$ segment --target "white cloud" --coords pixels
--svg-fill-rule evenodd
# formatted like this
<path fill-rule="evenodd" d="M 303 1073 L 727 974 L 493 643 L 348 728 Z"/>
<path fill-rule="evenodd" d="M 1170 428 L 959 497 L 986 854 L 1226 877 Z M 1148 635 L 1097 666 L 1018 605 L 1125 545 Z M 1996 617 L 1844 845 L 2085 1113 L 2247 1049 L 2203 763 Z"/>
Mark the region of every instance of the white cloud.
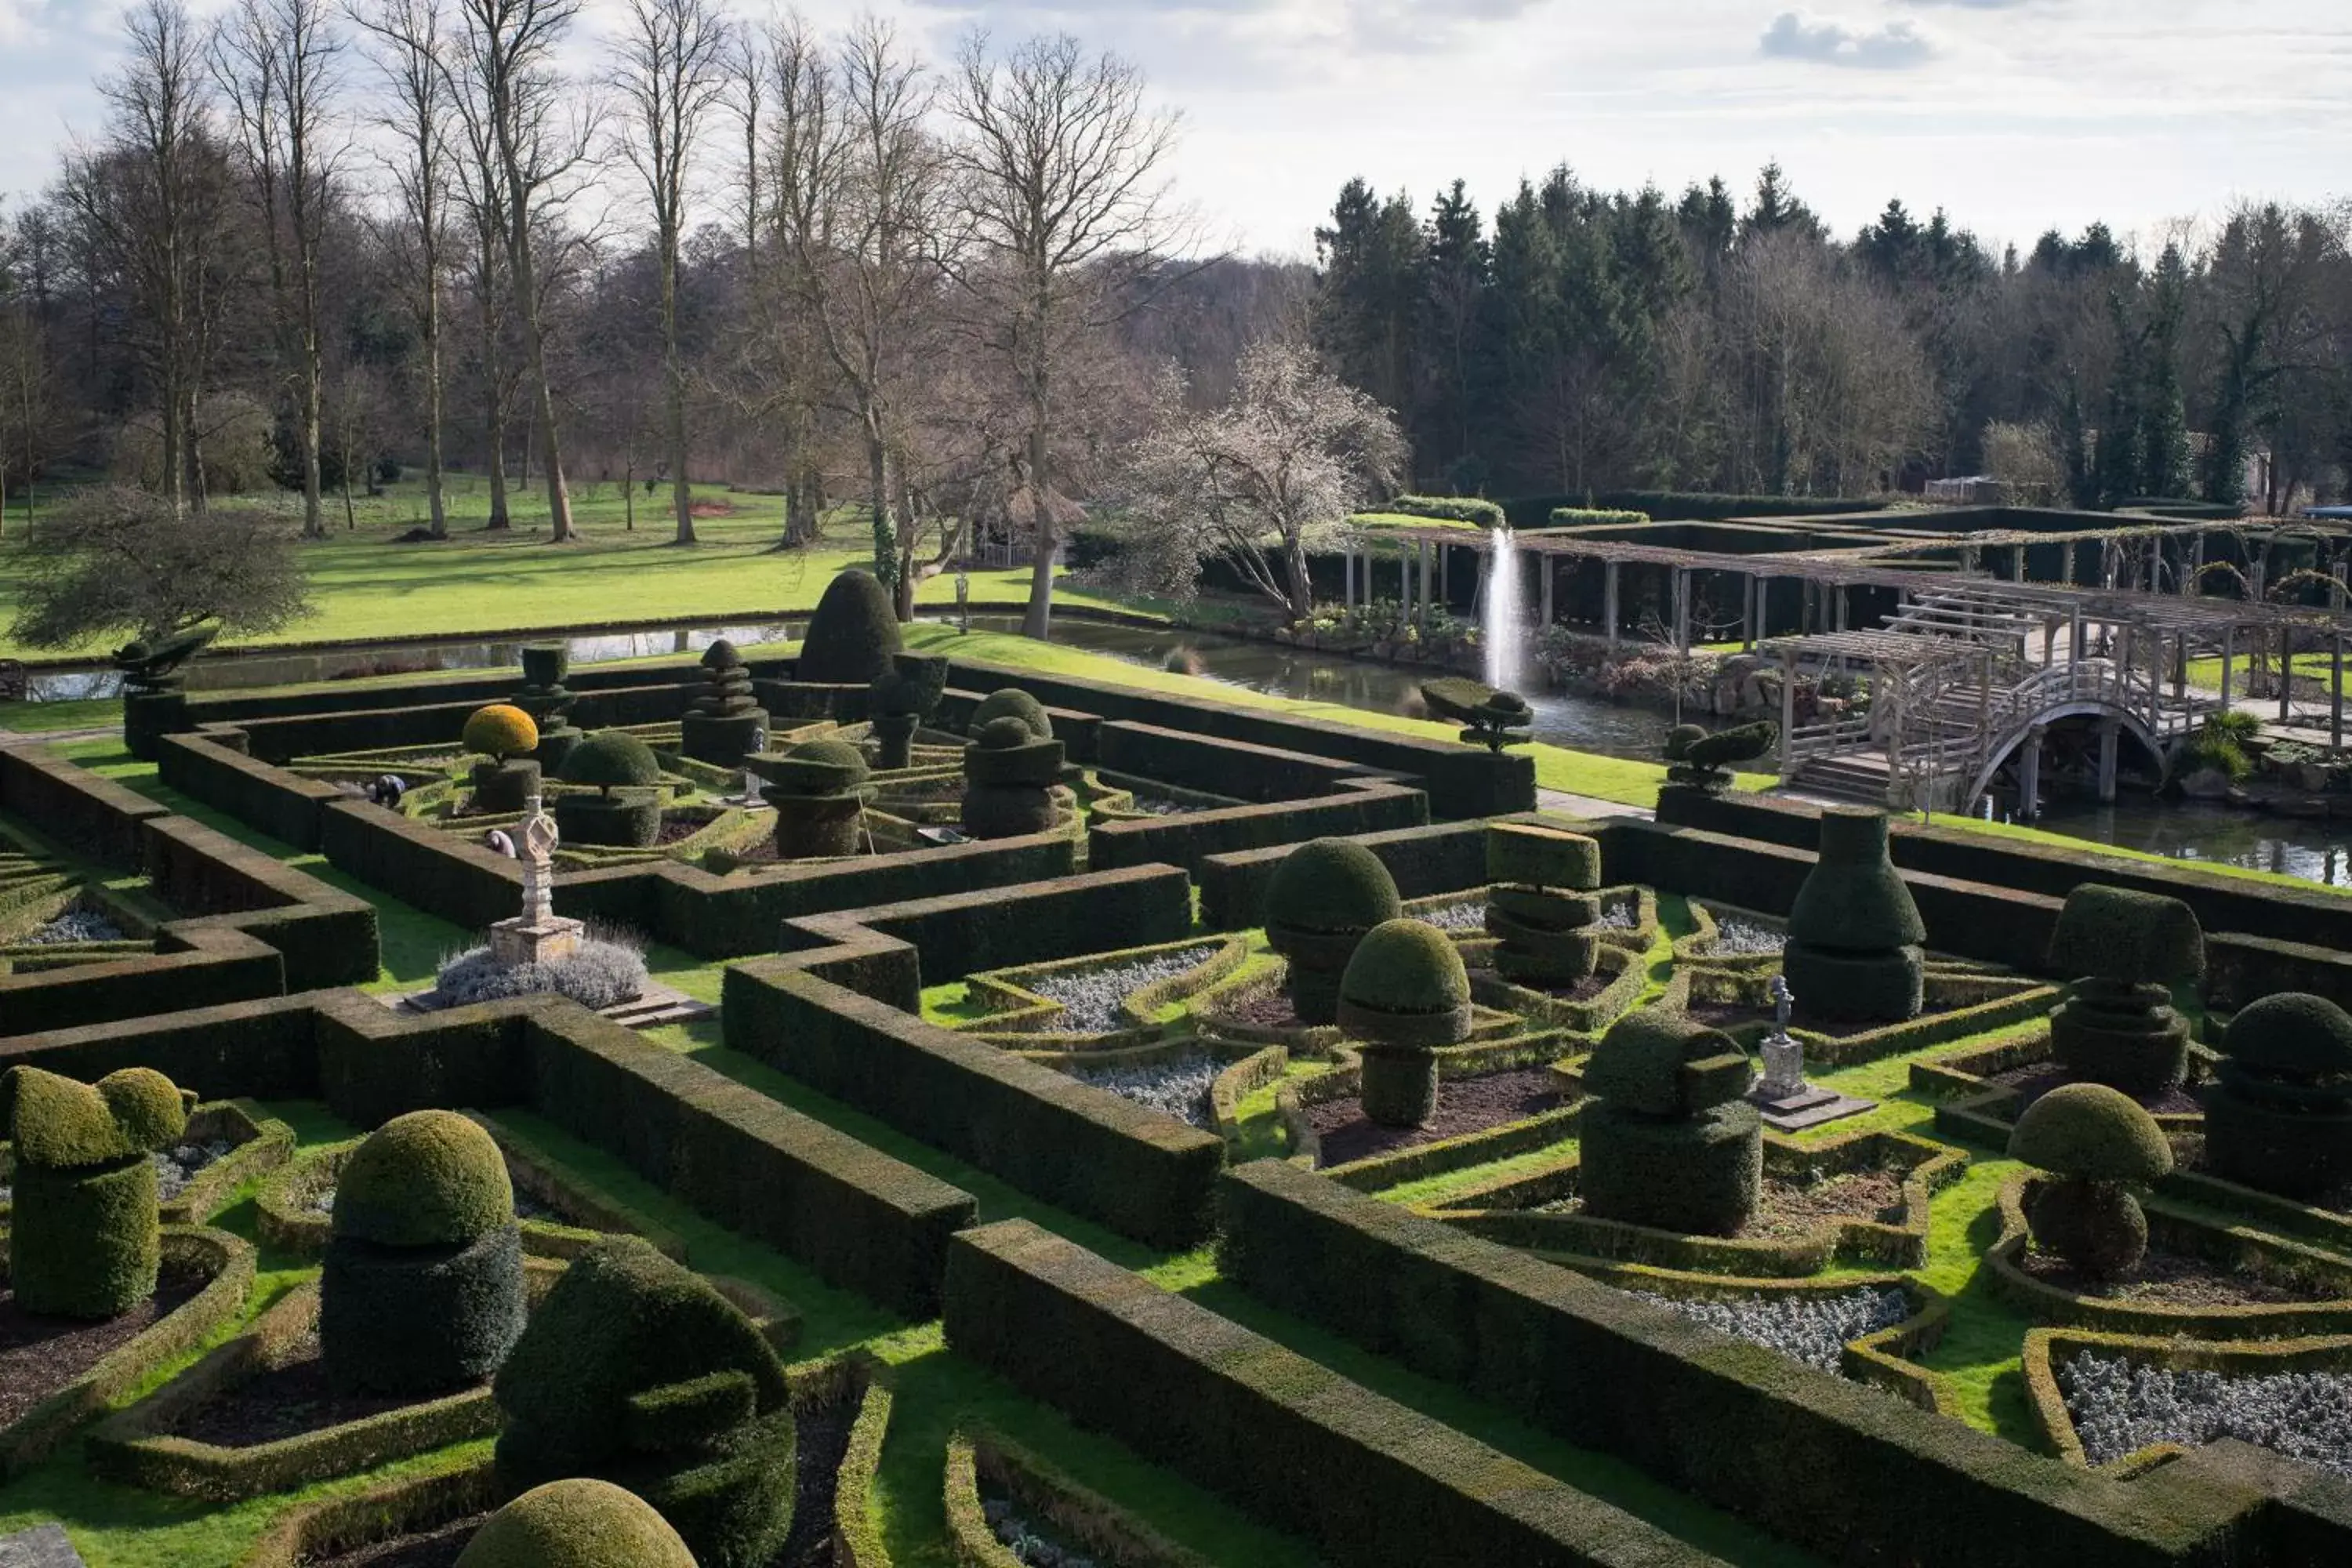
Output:
<path fill-rule="evenodd" d="M 1927 64 L 1941 51 L 1935 38 L 1906 19 L 1872 26 L 1792 11 L 1782 13 L 1769 25 L 1759 42 L 1759 51 L 1767 57 L 1804 60 L 1833 66 L 1874 69 L 1905 69 Z"/>

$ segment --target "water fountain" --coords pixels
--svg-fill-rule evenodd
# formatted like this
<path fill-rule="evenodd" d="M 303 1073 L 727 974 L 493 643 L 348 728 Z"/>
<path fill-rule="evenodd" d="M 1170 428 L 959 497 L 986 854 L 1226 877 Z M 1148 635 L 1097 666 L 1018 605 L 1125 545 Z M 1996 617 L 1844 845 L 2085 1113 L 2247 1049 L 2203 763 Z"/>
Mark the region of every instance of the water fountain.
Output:
<path fill-rule="evenodd" d="M 1493 531 L 1481 632 L 1485 658 L 1484 679 L 1488 686 L 1502 690 L 1519 690 L 1524 664 L 1525 623 L 1523 589 L 1518 554 L 1513 531 L 1506 527 Z"/>

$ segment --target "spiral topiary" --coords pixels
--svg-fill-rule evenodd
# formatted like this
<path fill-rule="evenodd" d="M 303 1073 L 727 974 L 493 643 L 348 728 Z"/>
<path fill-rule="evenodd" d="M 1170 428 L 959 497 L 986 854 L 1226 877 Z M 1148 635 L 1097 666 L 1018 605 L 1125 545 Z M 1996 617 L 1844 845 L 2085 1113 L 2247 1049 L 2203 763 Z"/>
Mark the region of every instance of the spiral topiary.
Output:
<path fill-rule="evenodd" d="M 1264 921 L 1269 946 L 1287 961 L 1287 992 L 1300 1022 L 1318 1026 L 1336 1023 L 1341 980 L 1358 943 L 1368 931 L 1402 913 L 1396 886 L 1387 868 L 1370 850 L 1350 840 L 1318 839 L 1289 852 L 1268 880 Z"/>
<path fill-rule="evenodd" d="M 902 636 L 887 589 L 869 572 L 852 570 L 840 573 L 827 586 L 814 612 L 794 669 L 794 679 L 801 683 L 867 685 L 891 668 L 893 657 L 902 647 Z"/>
<path fill-rule="evenodd" d="M 354 1150 L 340 1173 L 320 1281 L 320 1337 L 328 1379 L 338 1388 L 394 1395 L 434 1394 L 478 1383 L 495 1370 L 523 1331 L 525 1293 L 522 1253 L 511 1185 L 501 1152 L 483 1128 L 454 1111 L 428 1109 L 389 1121 Z"/>
<path fill-rule="evenodd" d="M 1350 1037 L 1362 1043 L 1360 1097 L 1363 1115 L 1374 1122 L 1399 1127 L 1418 1126 L 1435 1112 L 1438 1090 L 1436 1048 L 1459 1043 L 1469 1036 L 1473 1012 L 1467 974 L 1458 949 L 1442 931 L 1422 921 L 1401 918 L 1375 926 L 1358 944 L 1343 973 L 1337 1009 L 1338 1023 Z"/>
<path fill-rule="evenodd" d="M 1816 1017 L 1836 1022 L 1901 1021 L 1917 1016 L 1924 1005 L 1924 927 L 1915 903 L 1888 854 L 1888 817 L 1883 813 L 1832 807 L 1822 814 L 1817 863 L 1801 884 L 1789 919 L 1782 973 L 1801 1005 Z"/>
<path fill-rule="evenodd" d="M 1040 738 L 1035 729 L 1018 716 L 1006 714 L 978 724 L 962 759 L 966 782 L 961 824 L 974 837 L 992 839 L 1047 832 L 1053 826 L 1055 814 L 1051 790 L 1061 775 L 1066 758 L 1062 742 Z"/>
<path fill-rule="evenodd" d="M 967 724 L 967 731 L 975 737 L 989 723 L 1006 718 L 1016 719 L 1030 730 L 1034 739 L 1053 739 L 1054 731 L 1047 710 L 1035 697 L 1022 689 L 1007 687 L 984 697 L 975 707 Z"/>
<path fill-rule="evenodd" d="M 575 746 L 564 763 L 561 778 L 567 784 L 597 788 L 596 798 L 571 792 L 557 797 L 554 814 L 562 841 L 574 844 L 637 847 L 649 847 L 658 839 L 663 805 L 656 789 L 662 778 L 659 763 L 649 746 L 638 737 L 618 730 L 594 733 Z"/>
<path fill-rule="evenodd" d="M 473 767 L 471 776 L 476 810 L 500 813 L 519 811 L 541 789 L 541 766 L 535 761 L 523 760 L 540 745 L 540 732 L 532 717 L 519 707 L 493 703 L 478 710 L 466 721 L 461 740 L 467 750 L 490 759 Z"/>
<path fill-rule="evenodd" d="M 770 717 L 754 697 L 751 675 L 734 644 L 723 637 L 714 641 L 698 661 L 708 682 L 681 720 L 681 750 L 690 758 L 720 766 L 740 767 L 745 757 L 764 749 Z"/>
<path fill-rule="evenodd" d="M 636 1237 L 610 1237 L 597 1242 L 572 1264 L 544 1300 L 496 1379 L 495 1395 L 505 1420 L 495 1455 L 500 1481 L 519 1489 L 569 1477 L 592 1476 L 623 1486 L 654 1506 L 705 1568 L 767 1568 L 790 1531 L 794 1502 L 796 1430 L 782 1366 L 751 1321 L 708 1283 Z"/>
<path fill-rule="evenodd" d="M 2027 1108 L 2011 1132 L 2007 1152 L 2055 1178 L 2041 1184 L 2029 1197 L 2027 1218 L 2034 1244 L 2094 1279 L 2116 1279 L 2135 1269 L 2146 1254 L 2147 1219 L 2132 1189 L 2170 1172 L 2174 1162 L 2161 1128 L 2140 1105 L 2118 1090 L 2097 1083 L 2075 1083 L 2048 1092 Z"/>
<path fill-rule="evenodd" d="M 1583 1088 L 1596 1098 L 1580 1116 L 1580 1188 L 1587 1212 L 1598 1217 L 1687 1234 L 1735 1235 L 1752 1216 L 1761 1191 L 1761 1119 L 1756 1108 L 1744 1100 L 1752 1075 L 1747 1057 L 1729 1037 L 1671 1010 L 1653 1007 L 1632 1012 L 1611 1027 L 1583 1068 Z"/>
<path fill-rule="evenodd" d="M 779 858 L 786 859 L 835 858 L 856 854 L 863 847 L 864 805 L 872 792 L 865 786 L 870 769 L 861 750 L 843 741 L 819 739 L 798 743 L 780 758 L 761 764 L 771 783 L 761 794 L 778 814 L 773 836 Z"/>
<path fill-rule="evenodd" d="M 1500 823 L 1488 826 L 1486 837 L 1487 874 L 1491 886 L 1484 928 L 1499 942 L 1492 958 L 1496 973 L 1514 984 L 1538 988 L 1574 986 L 1593 974 L 1599 942 L 1592 931 L 1601 912 L 1594 891 L 1601 881 L 1599 843 L 1584 836 L 1535 825 Z"/>
<path fill-rule="evenodd" d="M 148 1155 L 180 1142 L 193 1100 L 160 1073 L 142 1068 L 119 1069 L 91 1085 L 23 1065 L 0 1072 L 0 1129 L 13 1142 L 16 1163 L 9 1254 L 10 1286 L 20 1311 L 92 1321 L 115 1318 L 154 1295 L 161 1261 L 157 1176 Z"/>
<path fill-rule="evenodd" d="M 2224 1043 L 2227 1053 L 2205 1095 L 2207 1162 L 2215 1174 L 2243 1184 L 2304 1201 L 2328 1197 L 2332 1208 L 2352 1180 L 2352 1016 L 2325 997 L 2282 992 L 2252 1002 L 2231 1020 Z"/>
<path fill-rule="evenodd" d="M 508 1503 L 484 1523 L 457 1559 L 456 1568 L 696 1568 L 694 1557 L 676 1532 L 649 1504 L 620 1487 L 588 1477 L 546 1482 Z"/>
<path fill-rule="evenodd" d="M 2175 898 L 2092 883 L 2069 892 L 2053 936 L 2048 956 L 2053 968 L 2076 979 L 2074 993 L 2051 1016 L 2053 1056 L 2077 1080 L 2104 1083 L 2134 1096 L 2154 1095 L 2179 1087 L 2186 1074 L 2190 1030 L 2189 1022 L 2169 1005 L 2169 983 L 2201 975 L 2205 962 L 2201 931 L 2190 907 Z"/>

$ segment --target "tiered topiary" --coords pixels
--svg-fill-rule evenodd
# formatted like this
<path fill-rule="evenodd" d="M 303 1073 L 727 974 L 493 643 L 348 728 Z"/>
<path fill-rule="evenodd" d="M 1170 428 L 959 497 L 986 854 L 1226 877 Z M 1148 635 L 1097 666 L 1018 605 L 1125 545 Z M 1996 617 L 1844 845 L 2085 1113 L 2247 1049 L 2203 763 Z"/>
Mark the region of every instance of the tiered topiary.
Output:
<path fill-rule="evenodd" d="M 1449 677 L 1425 683 L 1419 689 L 1424 702 L 1436 717 L 1465 725 L 1458 738 L 1465 744 L 1485 745 L 1490 752 L 1500 752 L 1506 746 L 1528 743 L 1531 740 L 1532 709 L 1519 694 L 1490 688 L 1468 678 Z"/>
<path fill-rule="evenodd" d="M 709 683 L 681 719 L 682 752 L 690 758 L 719 766 L 739 768 L 746 756 L 764 750 L 770 717 L 754 697 L 751 677 L 734 644 L 723 637 L 713 642 L 699 660 Z"/>
<path fill-rule="evenodd" d="M 549 1294 L 496 1378 L 496 1398 L 505 1419 L 495 1458 L 501 1483 L 521 1489 L 564 1478 L 588 1476 L 613 1481 L 649 1502 L 685 1542 L 702 1568 L 767 1568 L 790 1531 L 795 1498 L 795 1426 L 784 1373 L 773 1351 L 748 1318 L 708 1283 L 636 1237 L 602 1239 L 574 1261 Z"/>
<path fill-rule="evenodd" d="M 845 570 L 829 584 L 813 615 L 793 672 L 799 683 L 868 685 L 891 669 L 894 656 L 902 647 L 902 636 L 887 591 L 870 572 Z"/>
<path fill-rule="evenodd" d="M 769 782 L 761 795 L 777 812 L 774 838 L 778 858 L 793 860 L 856 855 L 864 847 L 863 806 L 873 792 L 866 784 L 870 770 L 862 751 L 844 741 L 820 739 L 799 743 L 781 757 L 757 764 Z"/>
<path fill-rule="evenodd" d="M 991 720 L 978 727 L 962 757 L 966 784 L 961 822 L 966 833 L 983 840 L 1044 833 L 1053 826 L 1055 814 L 1052 790 L 1060 778 L 1065 762 L 1065 747 L 1060 742 L 1042 737 L 1022 719 L 1008 716 Z"/>
<path fill-rule="evenodd" d="M 475 764 L 471 775 L 474 806 L 481 812 L 504 813 L 521 811 L 529 799 L 541 792 L 541 764 L 530 757 L 541 742 L 534 719 L 520 708 L 506 704 L 490 704 L 476 710 L 466 721 L 461 741 L 467 751 L 489 760 Z"/>
<path fill-rule="evenodd" d="M 1600 918 L 1601 853 L 1598 842 L 1589 837 L 1534 825 L 1500 823 L 1489 826 L 1486 837 L 1487 877 L 1492 883 L 1484 921 L 1486 931 L 1500 941 L 1492 959 L 1497 974 L 1515 984 L 1536 988 L 1572 987 L 1592 975 L 1599 943 L 1591 930 Z"/>
<path fill-rule="evenodd" d="M 154 1295 L 160 1267 L 157 1173 L 148 1156 L 182 1141 L 193 1100 L 160 1073 L 144 1068 L 121 1068 L 92 1085 L 20 1065 L 0 1074 L 0 1126 L 14 1144 L 13 1232 L 8 1237 L 10 1286 L 19 1311 L 86 1320 L 113 1319 Z"/>
<path fill-rule="evenodd" d="M 478 1384 L 498 1368 L 522 1331 L 525 1310 L 523 1257 L 510 1181 L 499 1148 L 483 1129 L 453 1110 L 426 1110 L 394 1117 L 352 1152 L 339 1175 L 320 1285 L 320 1339 L 330 1383 L 341 1389 L 394 1395 L 429 1394 Z"/>
<path fill-rule="evenodd" d="M 878 752 L 878 765 L 885 770 L 905 769 L 911 764 L 912 737 L 935 710 L 943 694 L 948 663 L 944 658 L 903 654 L 898 655 L 893 669 L 874 680 L 868 695 L 868 713 Z"/>
<path fill-rule="evenodd" d="M 1053 739 L 1054 731 L 1047 710 L 1034 695 L 1016 688 L 1005 688 L 990 694 L 975 706 L 967 725 L 967 732 L 974 736 L 990 722 L 1004 718 L 1017 719 L 1038 739 Z"/>
<path fill-rule="evenodd" d="M 2336 1199 L 2352 1181 L 2352 1016 L 2324 997 L 2283 992 L 2252 1002 L 2231 1020 L 2226 1037 L 2227 1055 L 2205 1095 L 2207 1163 L 2213 1173 L 2231 1181 L 2301 1200 Z"/>
<path fill-rule="evenodd" d="M 1924 923 L 1888 853 L 1888 820 L 1885 813 L 1831 807 L 1822 816 L 1818 861 L 1801 887 L 1789 918 L 1782 971 L 1801 1009 L 1812 1016 L 1834 1022 L 1902 1021 L 1917 1016 L 1924 1005 Z"/>
<path fill-rule="evenodd" d="M 645 742 L 622 731 L 604 731 L 592 735 L 572 749 L 561 775 L 565 784 L 597 788 L 597 796 L 570 792 L 557 797 L 553 812 L 563 843 L 645 848 L 657 842 L 662 817 L 660 763 Z"/>
<path fill-rule="evenodd" d="M 697 1568 L 693 1555 L 677 1534 L 651 1506 L 625 1489 L 591 1478 L 572 1478 L 540 1485 L 501 1508 L 482 1525 L 457 1560 L 456 1568 Z"/>
<path fill-rule="evenodd" d="M 1435 1112 L 1438 1093 L 1437 1048 L 1460 1043 L 1469 1036 L 1472 1017 L 1469 981 L 1458 950 L 1444 932 L 1421 921 L 1400 918 L 1378 925 L 1359 942 L 1343 973 L 1337 1010 L 1338 1023 L 1349 1037 L 1361 1043 L 1360 1103 L 1366 1119 L 1387 1126 L 1412 1127 L 1425 1121 Z"/>
<path fill-rule="evenodd" d="M 1295 1014 L 1304 1025 L 1327 1026 L 1336 1022 L 1341 981 L 1357 946 L 1368 931 L 1402 915 L 1401 900 L 1388 868 L 1365 846 L 1344 839 L 1318 839 L 1293 850 L 1274 871 L 1267 887 L 1264 921 L 1269 947 L 1287 960 L 1287 990 Z"/>
<path fill-rule="evenodd" d="M 2117 1279 L 2137 1268 L 2146 1254 L 2148 1226 L 2133 1188 L 2156 1180 L 2173 1169 L 2173 1157 L 2161 1128 L 2141 1106 L 2126 1095 L 2103 1084 L 2077 1082 L 2052 1090 L 2029 1106 L 2012 1131 L 2007 1152 L 2055 1178 L 2040 1184 L 2029 1201 L 2026 1218 L 2035 1245 L 2094 1279 Z"/>
<path fill-rule="evenodd" d="M 582 732 L 570 723 L 567 716 L 575 696 L 562 685 L 569 668 L 569 648 L 562 643 L 525 644 L 521 651 L 521 664 L 526 684 L 512 699 L 512 704 L 529 713 L 537 724 L 540 741 L 532 755 L 544 770 L 560 773 L 571 752 L 583 738 Z"/>
<path fill-rule="evenodd" d="M 1735 781 L 1734 765 L 1759 758 L 1769 752 L 1778 740 L 1778 723 L 1767 720 L 1710 734 L 1696 725 L 1677 725 L 1669 732 L 1663 754 L 1668 766 L 1668 784 L 1714 793 L 1727 789 Z"/>
<path fill-rule="evenodd" d="M 1580 1187 L 1587 1213 L 1598 1217 L 1687 1234 L 1735 1235 L 1754 1214 L 1761 1185 L 1761 1119 L 1756 1108 L 1744 1100 L 1752 1078 L 1748 1059 L 1730 1037 L 1663 1007 L 1632 1012 L 1611 1027 L 1584 1067 L 1583 1088 L 1595 1098 L 1580 1117 Z"/>
<path fill-rule="evenodd" d="M 2048 958 L 2054 970 L 2076 979 L 2072 996 L 2050 1016 L 2053 1056 L 2076 1080 L 2103 1083 L 2134 1096 L 2155 1095 L 2179 1086 L 2187 1070 L 2190 1024 L 2170 1005 L 2169 983 L 2201 976 L 2205 962 L 2201 931 L 2190 907 L 2175 898 L 2092 883 L 2069 892 L 2053 933 Z"/>

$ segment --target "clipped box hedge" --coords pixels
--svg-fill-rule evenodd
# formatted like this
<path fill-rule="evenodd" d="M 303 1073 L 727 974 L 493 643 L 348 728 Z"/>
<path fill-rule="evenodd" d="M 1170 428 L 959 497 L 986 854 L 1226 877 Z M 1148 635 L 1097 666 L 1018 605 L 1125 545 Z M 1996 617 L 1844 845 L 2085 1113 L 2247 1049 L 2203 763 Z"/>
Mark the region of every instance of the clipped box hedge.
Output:
<path fill-rule="evenodd" d="M 1507 1568 L 1585 1564 L 1698 1565 L 1721 1560 L 1311 1361 L 1025 1221 L 1006 1221 L 961 1233 L 950 1247 L 944 1321 L 950 1346 L 1035 1397 L 1227 1499 L 1253 1516 L 1307 1536 L 1332 1561 L 1358 1568 L 1423 1568 L 1442 1563 Z"/>
<path fill-rule="evenodd" d="M 2024 1568 L 2336 1559 L 2352 1551 L 2352 1491 L 2337 1487 L 2306 1523 L 2329 1546 L 2327 1557 L 2268 1556 L 2274 1510 L 2259 1479 L 2236 1471 L 2231 1455 L 2191 1455 L 2141 1484 L 2084 1474 L 2001 1439 L 1702 1328 L 1579 1276 L 1269 1160 L 1227 1172 L 1221 1194 L 1223 1272 L 1255 1295 L 1438 1380 L 1466 1387 L 1571 1442 L 1625 1459 L 1652 1476 L 1839 1562 L 1948 1568 Z"/>
<path fill-rule="evenodd" d="M 1425 826 L 1429 815 L 1428 797 L 1421 790 L 1358 780 L 1319 798 L 1097 824 L 1088 833 L 1088 865 L 1098 869 L 1165 862 L 1194 870 L 1214 854 L 1291 844 L 1318 837 L 1349 837 Z"/>
<path fill-rule="evenodd" d="M 145 823 L 172 815 L 169 808 L 100 774 L 82 768 L 46 747 L 0 748 L 0 809 L 37 826 L 46 836 L 81 856 L 119 870 L 134 870 L 142 868 Z"/>
<path fill-rule="evenodd" d="M 1349 836 L 1372 852 L 1389 870 L 1402 900 L 1411 900 L 1485 886 L 1486 882 L 1485 822 L 1422 825 Z M 1200 889 L 1202 922 L 1210 930 L 1244 930 L 1261 923 L 1266 887 L 1293 847 L 1315 835 L 1296 835 L 1270 846 L 1207 855 L 1189 868 Z"/>

